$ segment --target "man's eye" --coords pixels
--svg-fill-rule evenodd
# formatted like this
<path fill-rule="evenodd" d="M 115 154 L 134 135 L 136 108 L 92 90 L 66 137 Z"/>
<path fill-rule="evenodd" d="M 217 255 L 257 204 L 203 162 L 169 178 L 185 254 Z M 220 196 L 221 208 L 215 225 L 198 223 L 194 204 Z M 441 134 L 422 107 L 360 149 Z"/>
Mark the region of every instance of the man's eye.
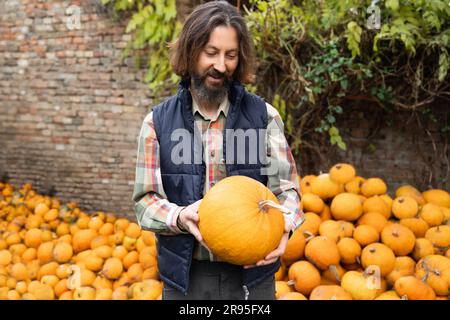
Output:
<path fill-rule="evenodd" d="M 236 58 L 237 55 L 235 54 L 228 54 L 228 56 L 227 54 L 228 58 L 232 59 Z"/>
<path fill-rule="evenodd" d="M 215 52 L 207 52 L 205 53 L 209 56 L 214 56 L 215 54 Z"/>

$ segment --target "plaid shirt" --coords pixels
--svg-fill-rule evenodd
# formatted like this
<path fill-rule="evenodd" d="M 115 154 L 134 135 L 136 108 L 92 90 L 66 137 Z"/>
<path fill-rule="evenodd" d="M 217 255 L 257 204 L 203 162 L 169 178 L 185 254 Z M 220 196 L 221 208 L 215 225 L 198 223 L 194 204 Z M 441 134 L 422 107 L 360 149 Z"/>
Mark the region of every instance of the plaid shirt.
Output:
<path fill-rule="evenodd" d="M 178 213 L 184 208 L 168 201 L 165 193 L 160 170 L 159 145 L 155 131 L 151 112 L 144 119 L 138 140 L 138 149 L 136 169 L 136 175 L 133 198 L 137 220 L 142 229 L 168 235 L 173 235 L 183 233 L 177 226 Z M 302 215 L 300 208 L 300 188 L 298 180 L 296 166 L 288 144 L 283 133 L 284 126 L 280 116 L 275 108 L 266 103 L 268 118 L 268 124 L 266 134 L 267 155 L 270 165 L 274 166 L 276 174 L 269 174 L 267 186 L 277 197 L 281 204 L 292 212 L 284 217 L 291 222 L 293 230 L 299 225 Z M 209 117 L 201 112 L 195 100 L 193 98 L 193 112 L 196 125 L 202 135 L 203 151 L 206 167 L 206 176 L 203 195 L 215 184 L 226 176 L 225 162 L 222 157 L 223 153 L 223 147 L 222 140 L 226 117 L 229 109 L 229 101 L 227 97 L 221 104 L 215 116 Z M 216 261 L 218 259 L 206 248 L 197 242 L 194 251 L 194 259 Z"/>

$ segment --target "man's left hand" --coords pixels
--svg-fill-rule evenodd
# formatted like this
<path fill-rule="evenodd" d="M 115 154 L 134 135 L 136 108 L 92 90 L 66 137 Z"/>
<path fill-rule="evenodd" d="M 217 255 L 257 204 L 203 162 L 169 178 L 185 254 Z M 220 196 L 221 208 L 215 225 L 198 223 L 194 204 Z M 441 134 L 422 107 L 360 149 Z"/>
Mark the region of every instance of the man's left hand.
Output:
<path fill-rule="evenodd" d="M 277 261 L 277 259 L 283 255 L 285 251 L 287 245 L 289 234 L 288 232 L 285 232 L 282 237 L 279 246 L 273 251 L 268 254 L 264 259 L 257 262 L 256 264 L 252 265 L 247 265 L 243 267 L 246 269 L 258 266 L 268 265 Z"/>

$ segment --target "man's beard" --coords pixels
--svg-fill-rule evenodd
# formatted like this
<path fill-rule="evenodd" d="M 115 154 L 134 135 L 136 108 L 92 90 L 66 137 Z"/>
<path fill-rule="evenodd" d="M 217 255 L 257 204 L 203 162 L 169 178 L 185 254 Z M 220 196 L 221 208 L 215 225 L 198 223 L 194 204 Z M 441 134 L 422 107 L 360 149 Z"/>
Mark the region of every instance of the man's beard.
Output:
<path fill-rule="evenodd" d="M 193 74 L 192 79 L 192 84 L 198 98 L 203 101 L 209 104 L 217 105 L 221 103 L 227 94 L 230 87 L 231 81 L 225 73 L 220 73 L 212 67 L 211 69 L 206 72 L 203 75 Z M 208 86 L 206 83 L 206 79 L 208 75 L 209 75 L 217 79 L 223 79 L 222 85 L 217 86 Z"/>

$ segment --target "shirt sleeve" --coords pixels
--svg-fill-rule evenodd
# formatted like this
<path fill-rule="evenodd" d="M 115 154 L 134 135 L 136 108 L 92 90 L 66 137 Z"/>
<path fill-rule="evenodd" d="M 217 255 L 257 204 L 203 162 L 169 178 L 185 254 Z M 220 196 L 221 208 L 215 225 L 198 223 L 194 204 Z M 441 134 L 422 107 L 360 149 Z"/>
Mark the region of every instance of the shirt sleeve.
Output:
<path fill-rule="evenodd" d="M 180 211 L 184 208 L 168 201 L 163 185 L 160 168 L 159 144 L 153 124 L 153 114 L 151 113 L 146 116 L 143 122 L 138 139 L 138 146 L 135 178 L 134 189 L 132 198 L 134 202 L 135 214 L 138 222 L 142 229 L 152 231 L 156 233 L 171 235 L 183 233 L 177 226 L 177 219 Z"/>
<path fill-rule="evenodd" d="M 266 103 L 268 114 L 268 123 L 266 135 L 267 154 L 268 168 L 267 166 L 268 182 L 268 187 L 278 199 L 281 205 L 287 208 L 292 213 L 285 214 L 285 218 L 291 225 L 293 230 L 299 227 L 303 221 L 303 213 L 300 209 L 300 202 L 301 194 L 296 165 L 288 143 L 284 134 L 284 125 L 278 112 L 271 104 Z"/>

